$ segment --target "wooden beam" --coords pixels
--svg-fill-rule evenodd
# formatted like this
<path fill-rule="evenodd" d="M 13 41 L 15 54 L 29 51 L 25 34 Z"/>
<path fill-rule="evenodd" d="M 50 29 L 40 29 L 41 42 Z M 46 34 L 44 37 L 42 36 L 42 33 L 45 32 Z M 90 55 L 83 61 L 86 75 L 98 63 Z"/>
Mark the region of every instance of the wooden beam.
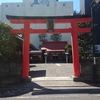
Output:
<path fill-rule="evenodd" d="M 24 34 L 24 29 L 12 29 L 11 28 L 10 33 L 15 34 Z"/>
<path fill-rule="evenodd" d="M 70 28 L 68 29 L 56 29 L 53 31 L 48 31 L 45 29 L 30 29 L 30 34 L 36 34 L 40 33 L 41 34 L 45 33 L 49 34 L 56 33 L 60 34 L 61 33 L 71 33 L 72 31 L 72 29 Z M 91 32 L 91 28 L 77 28 L 77 32 L 80 33 L 82 33 Z M 23 34 L 24 33 L 24 29 L 11 29 L 10 33 L 11 32 L 13 34 Z"/>
<path fill-rule="evenodd" d="M 75 18 L 77 19 L 55 19 L 55 23 L 66 23 L 77 22 L 81 22 L 79 23 L 84 22 L 90 22 L 91 20 L 91 18 L 77 18 L 79 19 Z"/>
<path fill-rule="evenodd" d="M 82 33 L 91 32 L 91 28 L 77 28 L 77 32 L 80 33 Z"/>
<path fill-rule="evenodd" d="M 46 24 L 46 19 L 10 19 L 10 22 L 16 24 L 24 24 L 26 21 L 31 24 L 31 23 L 38 24 Z"/>
<path fill-rule="evenodd" d="M 13 23 L 20 24 L 24 24 L 26 21 L 30 23 L 41 24 L 46 24 L 47 19 L 10 19 L 10 22 Z M 79 23 L 84 22 L 90 22 L 91 20 L 91 18 L 81 18 L 69 19 L 65 18 L 67 19 L 59 18 L 61 19 L 53 19 L 55 20 L 54 23 L 70 23 L 74 21 L 75 22 L 81 22 Z"/>
<path fill-rule="evenodd" d="M 54 34 L 59 33 L 57 34 L 64 33 L 71 33 L 72 29 L 68 28 L 70 29 L 56 29 L 53 31 L 48 31 L 45 29 L 31 29 L 30 32 L 32 34 L 36 34 L 40 33 L 41 34 L 45 33 L 49 34 L 56 33 Z"/>

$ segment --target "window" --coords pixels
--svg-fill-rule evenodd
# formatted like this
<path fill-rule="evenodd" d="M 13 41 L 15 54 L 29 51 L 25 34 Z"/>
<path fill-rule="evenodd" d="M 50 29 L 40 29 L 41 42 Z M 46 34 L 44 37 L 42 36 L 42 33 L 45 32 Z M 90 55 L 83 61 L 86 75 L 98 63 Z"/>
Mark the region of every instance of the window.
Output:
<path fill-rule="evenodd" d="M 49 4 L 46 5 L 49 6 Z"/>
<path fill-rule="evenodd" d="M 54 31 L 54 19 L 47 19 L 47 31 L 50 32 Z"/>
<path fill-rule="evenodd" d="M 19 5 L 16 6 L 19 7 Z"/>
<path fill-rule="evenodd" d="M 33 4 L 31 4 L 31 7 L 33 7 Z"/>
<path fill-rule="evenodd" d="M 62 5 L 65 6 L 65 4 Z"/>
<path fill-rule="evenodd" d="M 5 5 L 5 7 L 8 7 L 8 5 Z"/>

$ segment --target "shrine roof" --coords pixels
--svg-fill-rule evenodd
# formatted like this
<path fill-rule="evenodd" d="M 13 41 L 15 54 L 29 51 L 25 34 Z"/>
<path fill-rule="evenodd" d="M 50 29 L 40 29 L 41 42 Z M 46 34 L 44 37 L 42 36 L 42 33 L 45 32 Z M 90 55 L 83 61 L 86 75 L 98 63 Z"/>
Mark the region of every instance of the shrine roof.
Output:
<path fill-rule="evenodd" d="M 61 41 L 57 42 L 43 42 L 42 45 L 41 50 L 45 50 L 49 52 L 64 52 L 65 51 L 65 47 L 67 44 L 67 42 L 65 41 Z"/>
<path fill-rule="evenodd" d="M 8 20 L 11 19 L 63 19 L 61 18 L 66 19 L 67 17 L 67 19 L 80 18 L 90 18 L 92 16 L 88 15 L 82 15 L 68 16 L 16 16 L 10 15 L 6 15 L 6 16 Z"/>

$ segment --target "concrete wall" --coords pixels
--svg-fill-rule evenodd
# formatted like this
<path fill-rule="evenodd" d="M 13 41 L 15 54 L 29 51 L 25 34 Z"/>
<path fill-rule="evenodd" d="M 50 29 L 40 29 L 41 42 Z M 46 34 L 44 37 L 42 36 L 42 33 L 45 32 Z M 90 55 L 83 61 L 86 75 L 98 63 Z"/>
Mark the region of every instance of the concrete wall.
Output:
<path fill-rule="evenodd" d="M 63 16 L 72 15 L 73 13 L 73 2 L 60 2 L 57 0 L 38 0 L 38 4 L 35 3 L 35 0 L 23 0 L 23 2 L 21 3 L 15 2 L 17 3 L 2 3 L 1 6 L 1 13 L 0 15 L 1 21 L 5 22 L 11 25 L 13 28 L 18 29 L 23 28 L 23 25 L 15 24 L 17 25 L 13 24 L 12 25 L 9 21 L 9 20 L 6 19 L 6 15 L 24 16 Z M 38 49 L 40 44 L 41 44 L 38 37 L 38 34 L 33 34 L 35 35 L 30 35 L 30 42 L 36 46 Z M 70 34 L 62 34 L 62 41 L 68 41 L 68 43 L 71 43 L 71 38 Z M 46 25 L 31 25 L 30 24 L 31 28 L 42 29 L 42 28 L 46 28 Z M 68 25 L 64 25 L 60 24 L 61 25 L 55 25 L 56 28 L 64 27 L 68 27 L 69 23 Z M 50 39 L 50 35 L 48 35 L 48 40 L 51 41 Z M 42 1 L 47 1 L 45 2 Z"/>
<path fill-rule="evenodd" d="M 81 77 L 83 77 L 83 81 L 86 82 L 100 83 L 100 59 L 98 59 L 100 58 L 96 59 L 96 65 L 93 64 L 93 59 L 81 59 L 80 63 L 81 67 Z"/>
<path fill-rule="evenodd" d="M 47 3 L 42 3 L 40 2 L 44 0 L 38 0 L 38 3 L 40 4 L 34 4 L 33 0 L 24 0 L 23 4 L 24 3 L 25 6 L 26 4 L 25 8 L 26 12 L 26 15 L 33 16 L 41 16 L 39 15 L 44 16 L 57 16 L 72 15 L 73 13 L 73 2 L 59 2 L 55 0 L 45 0 L 49 2 Z"/>
<path fill-rule="evenodd" d="M 87 15 L 91 14 L 91 8 L 90 4 L 91 4 L 93 0 L 80 0 L 80 6 L 81 14 L 86 14 Z"/>
<path fill-rule="evenodd" d="M 81 14 L 85 14 L 85 0 L 80 0 L 80 8 Z"/>

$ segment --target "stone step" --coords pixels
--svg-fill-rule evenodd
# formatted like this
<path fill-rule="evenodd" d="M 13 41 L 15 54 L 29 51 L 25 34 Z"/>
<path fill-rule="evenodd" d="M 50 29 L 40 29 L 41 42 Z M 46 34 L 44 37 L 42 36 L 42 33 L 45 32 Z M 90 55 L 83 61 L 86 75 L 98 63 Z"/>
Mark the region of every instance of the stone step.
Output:
<path fill-rule="evenodd" d="M 32 81 L 33 83 L 39 85 L 37 86 L 48 87 L 52 87 L 50 86 L 58 87 L 56 86 L 65 87 L 81 87 L 79 86 L 84 87 L 86 87 L 90 85 L 83 82 L 75 82 L 74 83 L 73 78 L 69 77 L 42 77 L 40 78 L 32 78 Z"/>
<path fill-rule="evenodd" d="M 69 80 L 73 80 L 73 78 L 71 77 L 39 77 L 35 78 L 32 78 L 32 81 L 41 81 L 39 80 L 44 81 L 48 81 L 46 80 L 51 81 L 52 81 L 55 80 L 53 81 L 59 80 L 60 81 L 65 80 L 63 81 Z"/>

